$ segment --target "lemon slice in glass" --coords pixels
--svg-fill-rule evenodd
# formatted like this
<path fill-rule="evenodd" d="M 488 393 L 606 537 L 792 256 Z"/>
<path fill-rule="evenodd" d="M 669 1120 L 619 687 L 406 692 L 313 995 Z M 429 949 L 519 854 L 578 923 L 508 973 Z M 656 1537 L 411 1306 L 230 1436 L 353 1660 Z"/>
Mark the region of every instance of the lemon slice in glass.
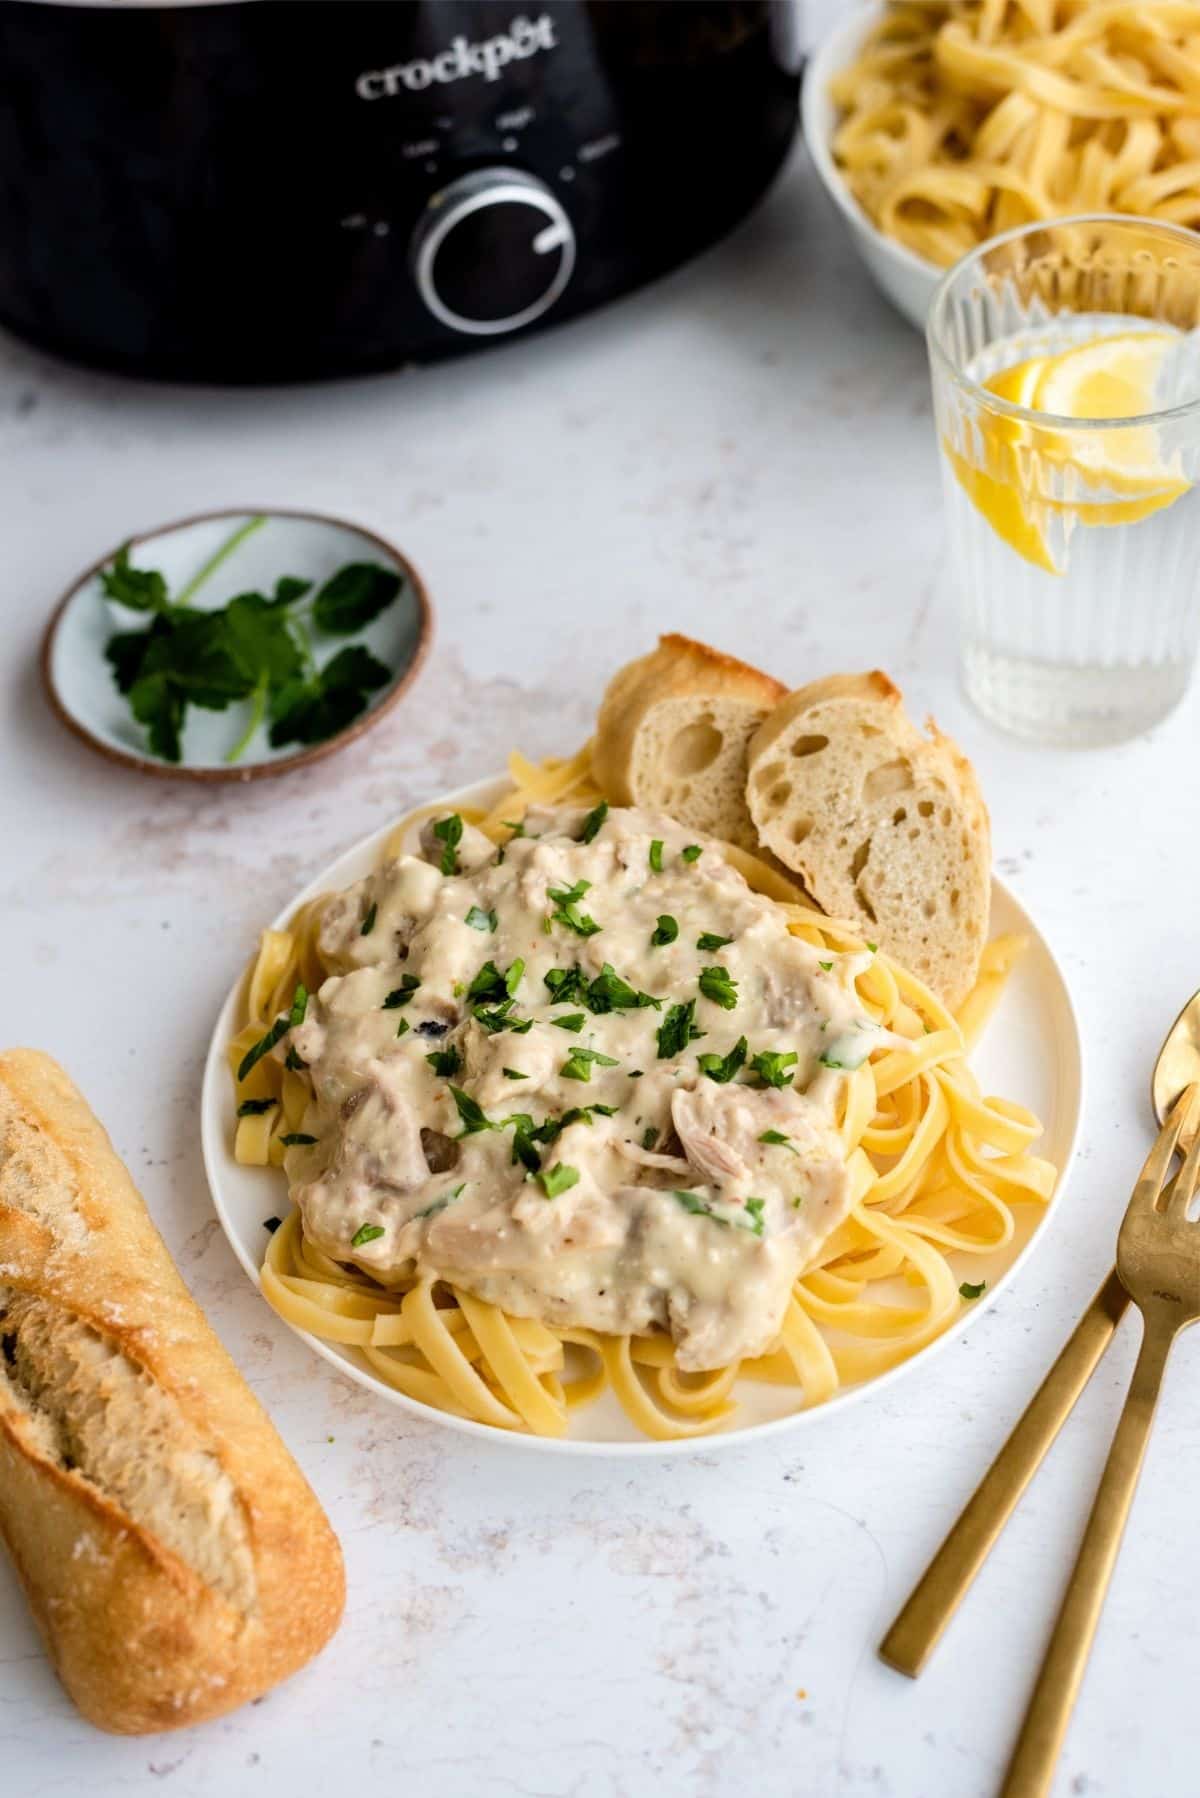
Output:
<path fill-rule="evenodd" d="M 943 445 L 954 473 L 973 504 L 1001 538 L 1023 558 L 1048 573 L 1061 572 L 1052 555 L 1035 507 L 1027 503 L 1027 492 L 1018 461 L 1018 449 L 1031 435 L 1030 427 L 1019 420 L 991 413 L 981 413 L 977 421 L 982 440 L 982 455 L 978 463 L 967 459 L 948 442 Z M 1028 408 L 1035 408 L 1037 390 L 1046 368 L 1047 358 L 1034 357 L 1000 371 L 985 382 L 986 389 L 1011 403 Z"/>

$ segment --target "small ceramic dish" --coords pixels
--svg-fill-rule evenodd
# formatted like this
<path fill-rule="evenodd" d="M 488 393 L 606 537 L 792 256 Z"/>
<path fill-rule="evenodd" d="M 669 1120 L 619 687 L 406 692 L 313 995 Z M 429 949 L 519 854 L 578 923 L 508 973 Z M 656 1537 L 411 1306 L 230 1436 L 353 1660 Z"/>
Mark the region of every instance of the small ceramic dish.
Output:
<path fill-rule="evenodd" d="M 831 147 L 838 114 L 829 91 L 833 76 L 853 62 L 864 40 L 881 15 L 881 7 L 856 8 L 826 36 L 806 67 L 802 95 L 802 128 L 807 150 L 823 185 L 847 225 L 859 255 L 880 290 L 913 326 L 923 331 L 928 306 L 944 270 L 882 233 L 863 211 L 846 184 L 834 160 Z"/>
<path fill-rule="evenodd" d="M 311 744 L 271 747 L 267 716 L 250 730 L 254 717 L 251 699 L 239 699 L 218 711 L 187 705 L 178 763 L 159 758 L 148 750 L 145 728 L 133 717 L 127 697 L 119 691 L 104 650 L 113 634 L 135 630 L 149 622 L 148 616 L 111 601 L 99 578 L 114 562 L 116 546 L 74 583 L 53 612 L 42 644 L 41 671 L 48 699 L 57 716 L 77 737 L 112 760 L 154 775 L 204 781 L 244 781 L 273 775 L 317 761 L 364 733 L 400 698 L 418 672 L 432 637 L 432 614 L 424 583 L 412 564 L 390 543 L 357 525 L 315 513 L 251 509 L 214 512 L 170 524 L 129 540 L 129 560 L 135 568 L 161 571 L 172 599 L 206 610 L 224 606 L 233 596 L 250 592 L 272 593 L 282 575 L 311 582 L 313 594 L 347 563 L 372 563 L 400 577 L 395 598 L 366 626 L 345 637 L 313 633 L 313 655 L 321 668 L 343 647 L 360 645 L 389 670 L 390 678 L 368 694 L 366 708 L 335 733 Z M 303 600 L 289 614 L 305 611 Z"/>

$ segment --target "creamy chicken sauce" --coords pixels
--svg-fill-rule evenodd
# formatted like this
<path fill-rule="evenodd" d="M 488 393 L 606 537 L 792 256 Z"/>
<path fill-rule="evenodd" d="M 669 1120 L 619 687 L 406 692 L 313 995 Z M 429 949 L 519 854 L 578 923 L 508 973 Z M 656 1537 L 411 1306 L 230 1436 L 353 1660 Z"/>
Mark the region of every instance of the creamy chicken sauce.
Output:
<path fill-rule="evenodd" d="M 793 1278 L 844 1216 L 849 1202 L 844 1150 L 833 1123 L 840 1081 L 887 1037 L 864 1013 L 852 983 L 868 958 L 825 954 L 789 934 L 781 908 L 752 890 L 711 841 L 699 841 L 670 819 L 632 809 L 560 810 L 535 813 L 501 850 L 469 826 L 438 819 L 424 830 L 421 855 L 403 855 L 327 903 L 318 942 L 331 973 L 277 1052 L 292 1048 L 308 1067 L 315 1091 L 301 1130 L 315 1141 L 288 1149 L 285 1168 L 311 1240 L 385 1283 L 416 1273 L 446 1280 L 515 1314 L 618 1334 L 669 1331 L 681 1368 L 703 1370 L 766 1351 L 777 1340 Z"/>

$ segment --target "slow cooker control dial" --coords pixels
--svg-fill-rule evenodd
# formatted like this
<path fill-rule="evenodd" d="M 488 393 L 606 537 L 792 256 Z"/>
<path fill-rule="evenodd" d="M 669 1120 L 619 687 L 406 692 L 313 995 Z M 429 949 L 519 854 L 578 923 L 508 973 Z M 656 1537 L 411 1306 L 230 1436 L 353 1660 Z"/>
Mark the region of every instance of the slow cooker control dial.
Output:
<path fill-rule="evenodd" d="M 554 193 L 539 180 L 509 167 L 479 169 L 454 181 L 432 197 L 414 233 L 411 258 L 418 291 L 431 314 L 449 328 L 468 335 L 487 336 L 513 331 L 539 318 L 554 304 L 569 283 L 575 260 L 575 239 L 569 218 Z"/>

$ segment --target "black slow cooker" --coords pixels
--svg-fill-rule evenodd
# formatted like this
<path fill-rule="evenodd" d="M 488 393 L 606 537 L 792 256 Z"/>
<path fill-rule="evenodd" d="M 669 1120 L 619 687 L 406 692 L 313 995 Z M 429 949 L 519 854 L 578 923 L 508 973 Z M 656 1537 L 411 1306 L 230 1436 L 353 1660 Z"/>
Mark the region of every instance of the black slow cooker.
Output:
<path fill-rule="evenodd" d="M 745 213 L 778 168 L 795 130 L 798 82 L 794 6 L 775 0 L 535 0 L 526 10 L 505 0 L 216 0 L 179 4 L 58 4 L 48 0 L 0 0 L 0 323 L 54 351 L 126 371 L 191 379 L 265 381 L 344 373 L 451 355 L 571 317 L 653 278 L 715 239 Z"/>

